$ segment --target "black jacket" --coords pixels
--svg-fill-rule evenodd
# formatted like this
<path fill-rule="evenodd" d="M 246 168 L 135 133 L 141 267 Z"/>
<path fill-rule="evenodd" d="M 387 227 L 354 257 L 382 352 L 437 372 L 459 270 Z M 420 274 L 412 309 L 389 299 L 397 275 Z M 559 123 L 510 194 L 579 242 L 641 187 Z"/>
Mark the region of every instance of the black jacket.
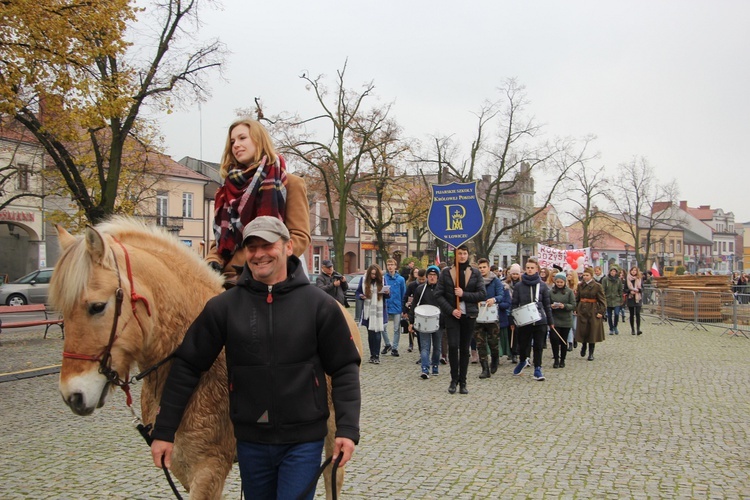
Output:
<path fill-rule="evenodd" d="M 468 265 L 465 271 L 466 276 L 464 293 L 460 300 L 465 303 L 467 317 L 477 318 L 478 314 L 478 303 L 486 300 L 486 290 L 484 281 L 479 270 Z M 456 287 L 454 280 L 455 272 L 455 267 L 447 267 L 442 270 L 438 280 L 436 292 L 440 309 L 446 316 L 450 316 L 456 308 L 456 296 L 454 290 Z"/>
<path fill-rule="evenodd" d="M 271 444 L 292 444 L 323 439 L 327 433 L 328 404 L 325 373 L 331 376 L 338 437 L 347 437 L 358 443 L 361 396 L 359 380 L 360 357 L 340 307 L 332 297 L 309 283 L 303 272 L 298 272 L 299 260 L 293 256 L 289 258 L 287 280 L 272 286 L 255 281 L 246 265 L 235 287 L 211 299 L 187 331 L 184 341 L 178 349 L 164 389 L 152 437 L 172 442 L 185 408 L 202 372 L 208 370 L 222 349 L 226 347 L 230 411 L 236 438 L 242 441 Z"/>
<path fill-rule="evenodd" d="M 538 283 L 539 287 L 539 299 L 537 306 L 541 314 L 541 319 L 533 324 L 533 326 L 555 324 L 552 313 L 549 289 L 546 284 L 540 279 L 538 274 L 531 276 L 523 274 L 521 281 L 514 286 L 514 291 L 512 295 L 512 310 L 535 301 L 535 288 Z"/>
<path fill-rule="evenodd" d="M 315 285 L 330 295 L 340 303 L 343 305 L 348 306 L 345 293 L 348 289 L 348 284 L 344 276 L 340 275 L 340 286 L 336 287 L 334 284 L 335 279 L 332 275 L 330 276 L 323 272 L 317 277 Z"/>
<path fill-rule="evenodd" d="M 414 293 L 412 307 L 408 309 L 407 313 L 409 317 L 409 322 L 414 325 L 415 319 L 415 308 L 419 305 L 432 305 L 440 308 L 436 294 L 437 284 L 431 285 L 428 283 L 418 284 L 418 285 Z M 445 314 L 441 311 L 439 325 L 442 329 L 444 326 L 444 320 Z"/>

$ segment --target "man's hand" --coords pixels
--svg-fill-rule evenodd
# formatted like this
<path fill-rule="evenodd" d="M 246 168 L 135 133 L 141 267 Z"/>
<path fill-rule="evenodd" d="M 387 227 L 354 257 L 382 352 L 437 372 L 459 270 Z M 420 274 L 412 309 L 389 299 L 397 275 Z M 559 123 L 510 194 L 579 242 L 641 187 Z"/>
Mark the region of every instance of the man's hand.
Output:
<path fill-rule="evenodd" d="M 456 287 L 454 290 L 455 295 L 460 298 L 461 297 L 464 295 L 463 289 Z"/>
<path fill-rule="evenodd" d="M 334 286 L 339 287 L 341 283 L 341 281 L 337 279 L 333 281 Z"/>
<path fill-rule="evenodd" d="M 354 452 L 355 448 L 355 444 L 351 439 L 343 437 L 336 437 L 335 442 L 334 449 L 332 457 L 334 462 L 338 458 L 339 454 L 343 454 L 339 467 L 343 467 L 351 458 Z"/>
<path fill-rule="evenodd" d="M 496 302 L 494 297 L 492 298 L 488 298 L 486 302 L 487 306 L 491 306 L 495 304 Z"/>
<path fill-rule="evenodd" d="M 462 315 L 462 313 L 460 309 L 454 309 L 452 313 L 452 316 L 457 319 L 460 319 Z"/>
<path fill-rule="evenodd" d="M 153 461 L 156 467 L 162 468 L 162 459 L 163 457 L 164 464 L 167 468 L 171 468 L 171 457 L 173 449 L 173 443 L 156 439 L 151 443 L 151 450 Z"/>

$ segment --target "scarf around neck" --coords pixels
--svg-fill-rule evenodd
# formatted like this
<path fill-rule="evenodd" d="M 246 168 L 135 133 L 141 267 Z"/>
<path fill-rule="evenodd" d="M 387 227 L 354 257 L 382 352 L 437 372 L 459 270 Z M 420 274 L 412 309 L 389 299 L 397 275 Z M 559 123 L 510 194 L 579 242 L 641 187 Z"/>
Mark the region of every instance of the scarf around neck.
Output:
<path fill-rule="evenodd" d="M 641 295 L 640 291 L 641 287 L 641 280 L 629 274 L 627 280 L 627 284 L 629 291 L 634 291 L 636 292 L 634 296 L 636 302 L 641 302 Z"/>
<path fill-rule="evenodd" d="M 384 330 L 383 314 L 384 312 L 383 299 L 382 295 L 378 295 L 378 286 L 376 282 L 371 283 L 370 298 L 366 298 L 364 301 L 363 310 L 363 319 L 368 320 L 368 331 L 379 332 Z"/>
<path fill-rule="evenodd" d="M 274 163 L 269 164 L 265 155 L 260 163 L 245 170 L 237 169 L 230 170 L 224 183 L 217 192 L 215 198 L 214 231 L 217 244 L 217 250 L 225 263 L 229 262 L 236 251 L 242 245 L 242 231 L 247 224 L 258 216 L 274 216 L 284 221 L 285 217 L 287 190 L 287 181 L 286 166 L 283 157 L 278 156 Z"/>

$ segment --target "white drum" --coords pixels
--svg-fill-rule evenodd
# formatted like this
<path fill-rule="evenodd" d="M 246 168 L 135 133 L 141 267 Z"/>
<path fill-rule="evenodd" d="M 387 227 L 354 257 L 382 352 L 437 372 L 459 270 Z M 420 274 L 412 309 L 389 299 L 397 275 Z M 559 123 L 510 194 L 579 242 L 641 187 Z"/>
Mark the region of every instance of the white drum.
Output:
<path fill-rule="evenodd" d="M 440 309 L 438 307 L 431 305 L 419 305 L 414 310 L 415 316 L 414 329 L 419 332 L 426 333 L 436 332 L 439 328 Z"/>
<path fill-rule="evenodd" d="M 531 303 L 524 305 L 512 310 L 512 315 L 516 326 L 525 326 L 541 320 L 541 315 L 538 309 L 536 301 Z"/>
<path fill-rule="evenodd" d="M 477 323 L 486 324 L 494 323 L 498 322 L 498 309 L 496 304 L 491 305 L 487 305 L 487 302 L 479 302 L 479 312 L 476 321 Z"/>

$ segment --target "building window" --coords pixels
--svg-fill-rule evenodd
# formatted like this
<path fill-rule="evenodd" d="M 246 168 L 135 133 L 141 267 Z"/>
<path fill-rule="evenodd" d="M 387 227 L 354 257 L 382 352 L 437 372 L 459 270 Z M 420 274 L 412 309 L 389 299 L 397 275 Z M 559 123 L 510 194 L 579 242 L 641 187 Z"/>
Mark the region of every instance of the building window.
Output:
<path fill-rule="evenodd" d="M 682 242 L 678 240 L 677 243 L 677 253 L 680 253 L 682 250 Z"/>
<path fill-rule="evenodd" d="M 157 225 L 162 226 L 167 226 L 168 206 L 168 197 L 167 192 L 163 191 L 158 191 L 156 198 L 156 207 Z"/>
<path fill-rule="evenodd" d="M 734 252 L 734 242 L 729 242 L 728 252 L 732 253 Z"/>
<path fill-rule="evenodd" d="M 193 218 L 193 193 L 189 193 L 185 192 L 182 198 L 182 216 L 185 218 Z"/>
<path fill-rule="evenodd" d="M 19 165 L 16 170 L 17 170 L 17 186 L 18 190 L 23 191 L 29 190 L 29 179 L 30 169 L 28 165 Z"/>
<path fill-rule="evenodd" d="M 320 221 L 320 230 L 321 234 L 325 235 L 329 234 L 328 223 L 328 219 L 324 218 L 323 217 Z"/>
<path fill-rule="evenodd" d="M 727 243 L 728 242 L 724 241 L 722 243 L 722 251 L 725 252 L 727 251 Z"/>
<path fill-rule="evenodd" d="M 670 240 L 669 245 L 669 251 L 670 253 L 674 253 L 674 241 L 672 240 Z"/>

